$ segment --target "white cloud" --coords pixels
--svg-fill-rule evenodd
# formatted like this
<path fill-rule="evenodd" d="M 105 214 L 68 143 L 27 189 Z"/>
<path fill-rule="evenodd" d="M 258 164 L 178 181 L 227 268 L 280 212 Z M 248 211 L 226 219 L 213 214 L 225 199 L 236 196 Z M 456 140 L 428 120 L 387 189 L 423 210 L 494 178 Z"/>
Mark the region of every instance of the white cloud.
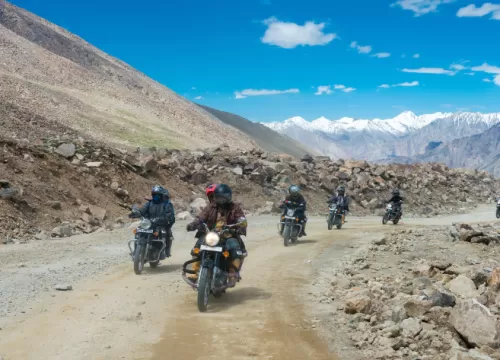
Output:
<path fill-rule="evenodd" d="M 451 75 L 455 75 L 455 72 L 441 68 L 427 68 L 409 69 L 405 68 L 401 71 L 411 73 L 431 74 L 436 74 Z"/>
<path fill-rule="evenodd" d="M 300 46 L 316 46 L 325 45 L 337 38 L 337 35 L 333 33 L 324 33 L 325 23 L 321 23 L 317 24 L 311 21 L 307 22 L 303 25 L 299 25 L 294 23 L 280 21 L 274 17 L 272 17 L 264 21 L 264 24 L 268 26 L 268 27 L 261 41 L 266 44 L 273 45 L 287 49 L 291 49 Z"/>
<path fill-rule="evenodd" d="M 372 51 L 372 47 L 370 46 L 363 46 L 359 45 L 356 41 L 352 41 L 350 45 L 351 48 L 357 49 L 358 53 L 363 54 L 367 54 L 371 52 Z"/>
<path fill-rule="evenodd" d="M 381 53 L 377 53 L 371 56 L 374 56 L 372 57 L 383 58 L 387 58 L 391 56 L 391 54 L 386 52 L 379 52 Z"/>
<path fill-rule="evenodd" d="M 195 88 L 194 86 L 190 89 L 195 90 L 196 90 L 196 86 Z"/>
<path fill-rule="evenodd" d="M 472 67 L 471 70 L 476 71 L 484 72 L 492 74 L 500 74 L 500 68 L 495 66 L 490 65 L 486 63 L 481 64 L 483 65 Z"/>
<path fill-rule="evenodd" d="M 484 78 L 483 81 L 484 82 L 491 83 L 492 81 L 492 80 L 488 78 Z"/>
<path fill-rule="evenodd" d="M 496 75 L 498 76 L 495 76 L 494 81 L 494 83 L 498 86 L 500 86 L 500 75 Z"/>
<path fill-rule="evenodd" d="M 197 96 L 196 98 L 195 96 L 195 100 L 201 100 L 205 99 L 201 96 Z"/>
<path fill-rule="evenodd" d="M 468 72 L 463 74 L 470 76 L 474 76 L 476 74 L 473 72 Z"/>
<path fill-rule="evenodd" d="M 235 98 L 238 99 L 242 99 L 251 96 L 266 96 L 283 94 L 292 93 L 300 93 L 300 89 L 275 90 L 261 89 L 262 90 L 250 89 L 246 89 L 239 92 L 235 92 Z"/>
<path fill-rule="evenodd" d="M 480 7 L 476 7 L 473 3 L 467 6 L 459 9 L 457 13 L 457 17 L 482 17 L 491 14 L 491 19 L 500 20 L 500 4 L 485 3 Z"/>
<path fill-rule="evenodd" d="M 453 64 L 449 67 L 451 68 L 458 71 L 461 71 L 466 69 L 466 67 L 460 64 Z"/>
<path fill-rule="evenodd" d="M 415 16 L 419 16 L 427 14 L 432 12 L 436 12 L 438 7 L 443 4 L 452 3 L 455 0 L 399 0 L 394 3 L 390 6 L 399 6 L 405 10 L 413 11 Z"/>
<path fill-rule="evenodd" d="M 347 87 L 344 85 L 340 84 L 336 84 L 335 86 L 334 84 L 334 89 L 340 90 L 346 93 L 352 92 L 356 90 L 356 89 L 351 87 Z"/>
<path fill-rule="evenodd" d="M 326 86 L 320 86 L 317 88 L 317 92 L 314 94 L 316 95 L 328 94 L 327 95 L 334 93 L 333 92 L 330 85 Z"/>
<path fill-rule="evenodd" d="M 405 82 L 392 85 L 384 84 L 380 85 L 379 88 L 383 88 L 385 89 L 393 87 L 413 87 L 418 86 L 421 84 L 417 81 L 413 81 L 411 82 Z"/>
<path fill-rule="evenodd" d="M 412 56 L 415 60 L 416 59 L 420 58 L 420 54 L 417 53 Z"/>

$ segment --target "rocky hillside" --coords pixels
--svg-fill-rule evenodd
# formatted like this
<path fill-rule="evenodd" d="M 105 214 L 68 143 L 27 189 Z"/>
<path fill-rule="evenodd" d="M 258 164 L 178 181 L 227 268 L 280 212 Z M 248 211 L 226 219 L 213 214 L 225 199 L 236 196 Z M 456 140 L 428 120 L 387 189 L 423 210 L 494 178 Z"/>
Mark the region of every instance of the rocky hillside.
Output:
<path fill-rule="evenodd" d="M 43 119 L 49 119 L 69 129 L 109 142 L 124 144 L 178 148 L 207 147 L 224 143 L 234 148 L 249 149 L 257 146 L 248 136 L 225 124 L 207 112 L 122 62 L 108 55 L 67 31 L 5 1 L 0 0 L 0 105 L 3 109 L 12 108 L 23 117 L 32 121 L 40 120 L 39 127 L 44 128 Z M 10 131 L 7 135 L 16 136 L 16 131 Z"/>
<path fill-rule="evenodd" d="M 500 177 L 500 123 L 483 133 L 455 140 L 444 144 L 416 158 L 420 161 L 442 162 L 452 167 L 456 167 L 475 168 L 485 170 L 493 174 L 497 177 Z"/>
<path fill-rule="evenodd" d="M 301 143 L 287 136 L 281 134 L 261 124 L 252 122 L 238 115 L 214 109 L 203 105 L 198 105 L 202 108 L 213 115 L 221 121 L 236 128 L 253 139 L 260 147 L 266 151 L 288 154 L 297 157 L 301 157 L 305 154 L 318 154 Z"/>
<path fill-rule="evenodd" d="M 291 183 L 300 184 L 307 199 L 309 213 L 325 213 L 326 199 L 340 183 L 346 184 L 352 200 L 352 213 L 357 214 L 381 213 L 393 187 L 401 188 L 406 198 L 405 214 L 419 213 L 429 216 L 443 213 L 460 211 L 491 199 L 500 184 L 484 172 L 450 169 L 443 165 L 375 165 L 364 162 L 338 160 L 333 162 L 328 158 L 307 156 L 302 159 L 255 150 L 237 152 L 223 146 L 210 150 L 171 150 L 156 148 L 110 148 L 94 141 L 67 135 L 67 138 L 54 137 L 32 140 L 17 140 L 0 138 L 0 168 L 2 190 L 0 190 L 0 233 L 2 237 L 21 238 L 39 235 L 43 229 L 54 236 L 63 236 L 77 232 L 93 232 L 105 226 L 114 227 L 116 221 L 122 221 L 132 203 L 143 202 L 153 184 L 159 183 L 170 189 L 177 212 L 186 217 L 194 215 L 203 202 L 204 193 L 205 185 L 214 182 L 223 182 L 233 186 L 236 200 L 243 203 L 249 213 L 270 213 L 276 211 L 276 203 L 281 200 Z"/>

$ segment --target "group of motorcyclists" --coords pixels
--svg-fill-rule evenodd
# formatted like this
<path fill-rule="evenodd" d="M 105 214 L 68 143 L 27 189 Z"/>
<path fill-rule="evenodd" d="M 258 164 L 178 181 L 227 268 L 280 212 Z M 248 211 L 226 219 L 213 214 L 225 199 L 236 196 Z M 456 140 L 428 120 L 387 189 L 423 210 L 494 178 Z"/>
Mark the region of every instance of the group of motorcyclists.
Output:
<path fill-rule="evenodd" d="M 229 252 L 233 267 L 239 270 L 243 259 L 248 255 L 245 244 L 240 236 L 246 236 L 247 220 L 241 205 L 233 201 L 231 188 L 225 184 L 210 184 L 206 188 L 208 203 L 191 223 L 186 226 L 187 232 L 197 231 L 195 235 L 196 241 L 190 255 L 195 259 L 205 239 L 206 231 L 204 225 L 209 229 L 221 229 L 229 224 L 234 225 L 229 236 L 225 241 L 225 248 Z M 156 227 L 164 229 L 166 248 L 160 255 L 160 260 L 170 257 L 173 237 L 172 228 L 175 222 L 175 212 L 170 197 L 169 191 L 160 185 L 155 185 L 151 192 L 151 197 L 138 213 L 134 212 L 129 215 L 130 219 L 143 216 L 153 220 Z M 299 237 L 307 236 L 305 228 L 307 222 L 306 211 L 306 200 L 300 191 L 300 187 L 296 185 L 291 185 L 284 202 L 279 205 L 285 211 L 285 202 L 291 202 L 296 203 L 298 207 L 297 215 L 304 223 Z M 326 201 L 330 205 L 334 204 L 342 209 L 342 223 L 346 222 L 345 217 L 350 211 L 349 206 L 350 200 L 346 193 L 345 185 L 339 185 L 335 194 Z M 398 189 L 393 189 L 391 198 L 386 203 L 392 203 L 396 211 L 402 212 L 401 206 L 403 199 Z M 195 273 L 189 276 L 190 281 L 196 282 L 201 261 L 195 261 L 192 266 Z M 282 225 L 280 233 L 284 232 Z"/>

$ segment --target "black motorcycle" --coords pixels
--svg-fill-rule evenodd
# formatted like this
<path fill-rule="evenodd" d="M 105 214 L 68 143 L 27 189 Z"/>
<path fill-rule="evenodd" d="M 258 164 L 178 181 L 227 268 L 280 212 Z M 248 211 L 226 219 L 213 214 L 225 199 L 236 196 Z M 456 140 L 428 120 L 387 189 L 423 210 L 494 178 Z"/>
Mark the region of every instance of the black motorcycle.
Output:
<path fill-rule="evenodd" d="M 232 234 L 235 228 L 238 224 L 226 226 L 220 231 L 209 231 L 207 225 L 203 223 L 206 233 L 204 244 L 200 246 L 199 252 L 194 254 L 195 258 L 184 263 L 182 277 L 198 294 L 197 299 L 198 308 L 200 312 L 205 312 L 208 307 L 209 298 L 210 294 L 217 298 L 221 297 L 227 289 L 235 286 L 234 282 L 229 281 L 231 277 L 235 277 L 237 282 L 241 281 L 240 273 L 243 263 L 243 258 L 238 269 L 234 266 L 229 252 L 225 247 L 225 242 L 226 238 L 234 237 Z M 201 260 L 201 265 L 196 284 L 188 278 L 186 274 L 195 274 L 196 272 L 186 268 L 191 264 Z M 230 273 L 230 269 L 234 269 L 235 273 Z"/>
<path fill-rule="evenodd" d="M 497 199 L 496 214 L 496 218 L 500 218 L 500 198 Z"/>
<path fill-rule="evenodd" d="M 399 221 L 402 215 L 401 206 L 401 205 L 397 208 L 395 208 L 393 204 L 389 203 L 386 208 L 386 211 L 382 219 L 382 223 L 385 225 L 388 221 L 392 221 L 394 225 L 398 224 Z"/>
<path fill-rule="evenodd" d="M 342 223 L 342 218 L 344 214 L 344 210 L 339 206 L 335 204 L 330 204 L 329 207 L 329 214 L 327 219 L 328 229 L 328 230 L 332 230 L 332 229 L 335 225 L 337 229 L 341 229 L 343 224 Z"/>
<path fill-rule="evenodd" d="M 132 209 L 132 213 L 142 216 L 142 218 L 137 228 L 133 230 L 135 235 L 133 240 L 129 241 L 128 245 L 134 265 L 134 271 L 138 276 L 142 273 L 145 263 L 149 263 L 152 268 L 156 268 L 159 264 L 162 252 L 164 252 L 167 247 L 167 241 L 171 241 L 168 235 L 166 228 L 155 226 L 156 219 L 148 219 L 141 214 L 139 208 L 135 204 Z M 130 244 L 134 244 L 133 248 Z"/>
<path fill-rule="evenodd" d="M 302 232 L 303 226 L 305 219 L 301 220 L 297 213 L 299 209 L 301 210 L 305 205 L 289 201 L 285 201 L 282 206 L 285 210 L 278 225 L 280 229 L 282 229 L 281 235 L 282 235 L 285 248 L 291 242 L 295 243 Z"/>

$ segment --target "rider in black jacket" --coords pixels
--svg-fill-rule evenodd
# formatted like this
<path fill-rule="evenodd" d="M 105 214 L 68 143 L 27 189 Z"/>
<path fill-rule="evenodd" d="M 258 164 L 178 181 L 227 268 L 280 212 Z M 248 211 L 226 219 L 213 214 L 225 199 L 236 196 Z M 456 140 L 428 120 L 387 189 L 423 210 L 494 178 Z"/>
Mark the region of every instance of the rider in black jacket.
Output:
<path fill-rule="evenodd" d="M 289 188 L 289 193 L 284 200 L 296 203 L 298 207 L 296 213 L 300 220 L 305 220 L 302 224 L 302 233 L 298 236 L 308 236 L 305 232 L 306 222 L 306 217 L 305 213 L 306 209 L 306 201 L 304 197 L 300 192 L 299 186 L 295 185 L 291 185 Z M 284 229 L 284 225 L 281 226 L 280 234 L 282 234 Z M 283 203 L 280 207 L 282 207 L 286 212 L 286 207 Z"/>
<path fill-rule="evenodd" d="M 165 254 L 161 253 L 161 259 L 171 256 L 172 234 L 171 228 L 175 222 L 175 214 L 173 205 L 169 199 L 169 194 L 168 190 L 156 184 L 152 189 L 152 200 L 148 201 L 140 210 L 140 214 L 130 213 L 128 218 L 136 218 L 142 216 L 154 221 L 154 226 L 160 227 L 166 229 L 166 245 Z"/>
<path fill-rule="evenodd" d="M 400 190 L 398 189 L 393 189 L 391 199 L 386 202 L 388 203 L 392 203 L 394 207 L 394 210 L 399 212 L 400 210 L 402 213 L 402 209 L 401 206 L 404 199 L 400 194 Z"/>
<path fill-rule="evenodd" d="M 350 212 L 349 205 L 349 199 L 345 194 L 345 188 L 342 184 L 337 189 L 337 194 L 332 196 L 327 202 L 329 204 L 335 204 L 340 207 L 344 210 L 342 218 L 342 222 L 344 223 L 345 222 L 345 218 L 346 212 Z"/>

